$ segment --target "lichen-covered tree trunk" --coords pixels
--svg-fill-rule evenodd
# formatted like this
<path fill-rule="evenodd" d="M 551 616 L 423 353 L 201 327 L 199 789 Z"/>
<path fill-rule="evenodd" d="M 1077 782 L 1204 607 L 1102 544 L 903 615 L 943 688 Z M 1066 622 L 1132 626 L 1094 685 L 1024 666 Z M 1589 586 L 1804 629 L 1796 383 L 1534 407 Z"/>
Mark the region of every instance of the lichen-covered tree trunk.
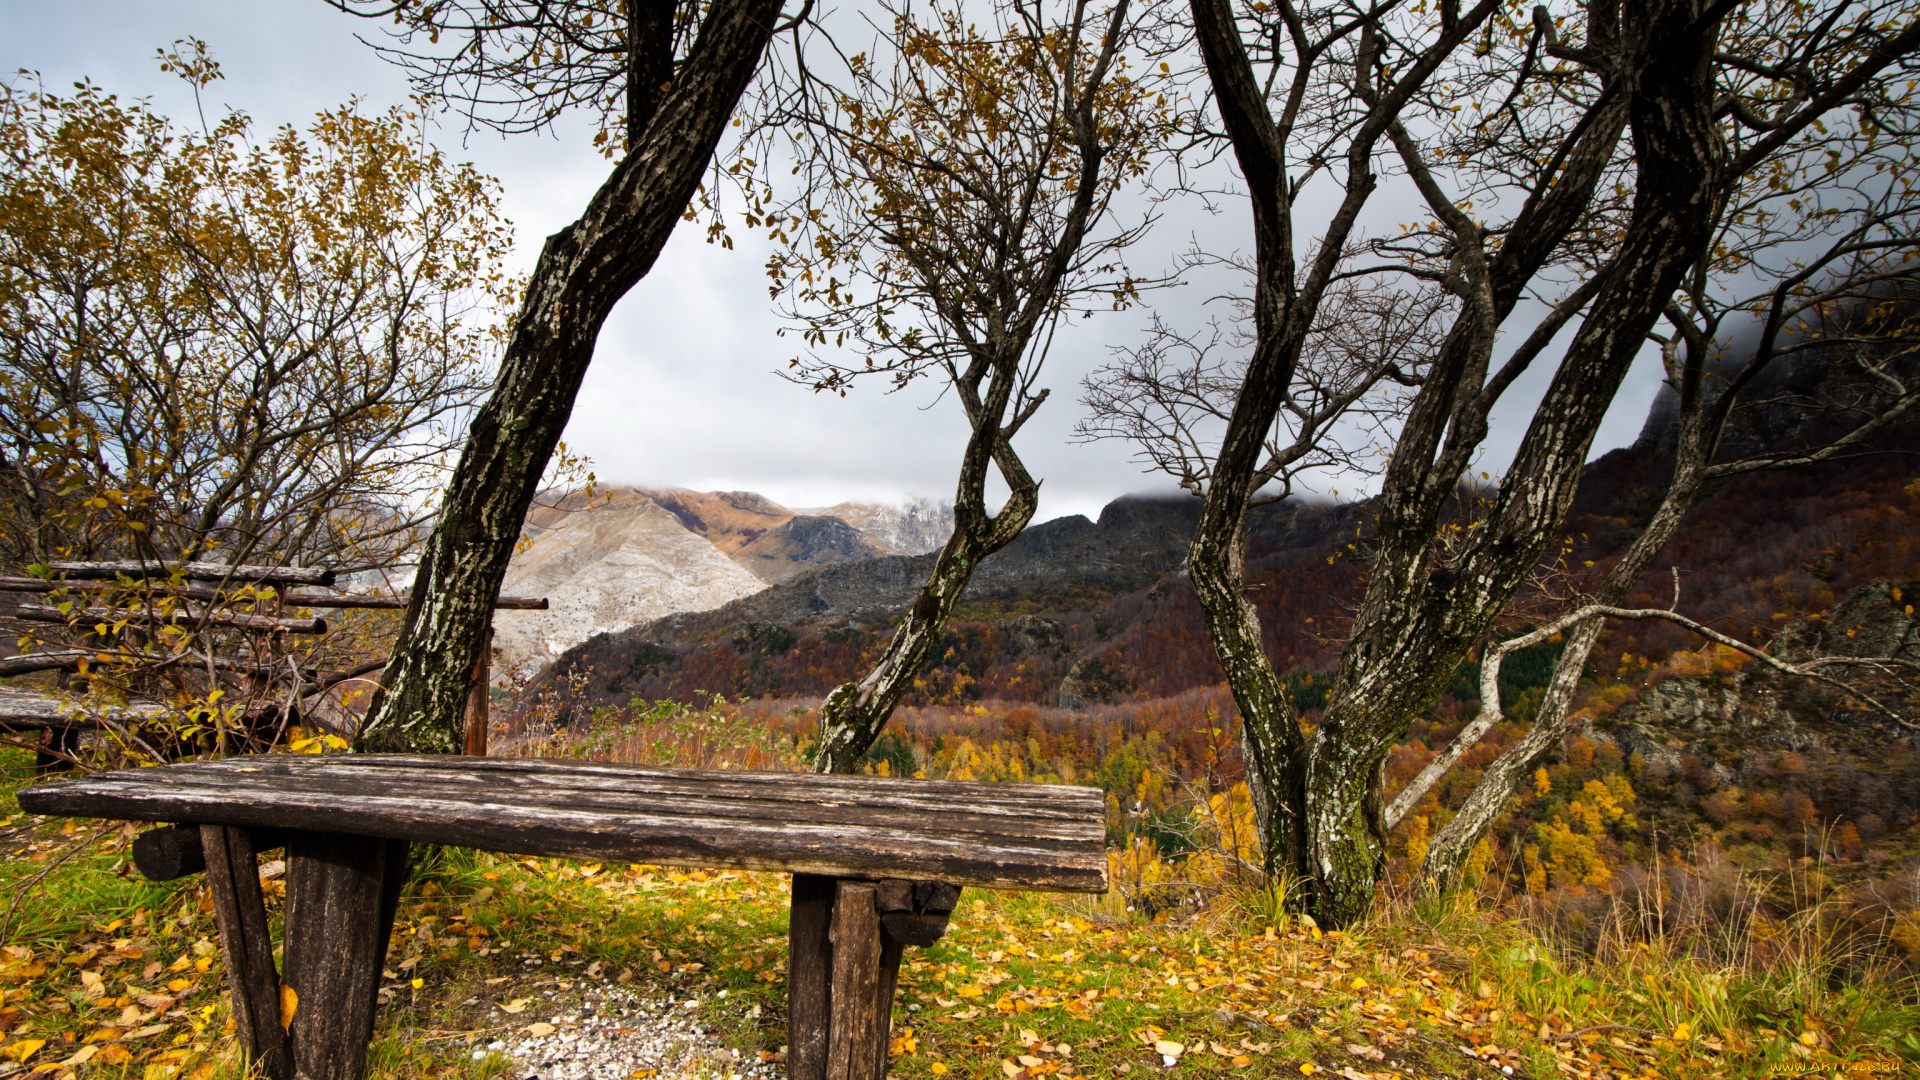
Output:
<path fill-rule="evenodd" d="M 1638 175 L 1632 214 L 1608 275 L 1536 412 L 1479 539 L 1457 557 L 1441 563 L 1427 531 L 1403 529 L 1392 517 L 1395 477 L 1391 470 L 1381 526 L 1382 551 L 1322 720 L 1308 747 L 1307 816 L 1316 915 L 1341 926 L 1362 915 L 1370 903 L 1384 863 L 1380 787 L 1386 753 L 1444 688 L 1447 678 L 1506 607 L 1564 523 L 1594 436 L 1620 383 L 1683 274 L 1708 243 L 1725 153 L 1715 119 L 1711 62 L 1718 26 L 1694 0 L 1655 0 L 1622 10 L 1622 56 Z"/>
<path fill-rule="evenodd" d="M 463 708 L 492 616 L 492 607 L 532 499 L 569 416 L 602 324 L 616 302 L 649 271 L 687 205 L 770 38 L 780 9 L 779 0 L 745 0 L 708 9 L 697 40 L 664 95 L 635 95 L 632 107 L 652 109 L 645 117 L 629 117 L 630 149 L 577 221 L 550 237 L 541 252 L 502 359 L 494 391 L 472 421 L 469 438 L 447 487 L 438 521 L 424 548 L 402 629 L 383 680 L 385 689 L 355 742 L 359 750 L 456 753 L 461 749 Z M 654 57 L 656 41 L 637 48 Z M 673 32 L 667 19 L 654 36 Z"/>
<path fill-rule="evenodd" d="M 1586 663 L 1604 627 L 1604 618 L 1593 618 L 1570 630 L 1529 731 L 1486 767 L 1462 808 L 1432 839 L 1417 876 L 1425 887 L 1444 892 L 1462 884 L 1460 876 L 1472 853 L 1504 811 L 1535 760 L 1558 743 L 1566 733 L 1570 706 Z M 1701 374 L 1699 357 L 1680 388 L 1682 418 L 1672 474 L 1661 504 L 1631 545 L 1611 569 L 1590 602 L 1603 605 L 1620 605 L 1678 530 L 1703 487 L 1709 461 L 1718 442 L 1718 427 L 1701 413 Z"/>
<path fill-rule="evenodd" d="M 853 773 L 931 654 L 981 560 L 1005 547 L 1025 529 L 1038 507 L 1038 486 L 1012 449 L 1001 424 L 1019 383 L 1016 351 L 1011 361 L 1002 358 L 984 401 L 969 410 L 973 429 L 965 452 L 956 492 L 954 531 L 938 555 L 935 565 L 876 666 L 861 680 L 840 685 L 827 696 L 820 709 L 820 730 L 813 763 L 817 773 Z M 989 469 L 997 466 L 1011 492 L 998 514 L 988 514 L 984 500 Z"/>
<path fill-rule="evenodd" d="M 1245 500 L 1208 499 L 1189 552 L 1190 576 L 1240 715 L 1242 752 L 1247 785 L 1262 843 L 1262 871 L 1272 880 L 1301 880 L 1307 875 L 1304 814 L 1305 742 L 1292 702 L 1265 650 L 1258 613 L 1244 592 Z"/>

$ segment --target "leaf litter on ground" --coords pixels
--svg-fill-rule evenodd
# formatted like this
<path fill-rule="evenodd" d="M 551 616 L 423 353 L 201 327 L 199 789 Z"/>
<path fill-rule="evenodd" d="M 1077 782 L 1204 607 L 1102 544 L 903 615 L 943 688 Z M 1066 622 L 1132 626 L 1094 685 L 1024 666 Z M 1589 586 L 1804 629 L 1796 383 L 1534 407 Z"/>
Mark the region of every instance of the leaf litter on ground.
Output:
<path fill-rule="evenodd" d="M 1463 944 L 1453 925 L 1387 924 L 1357 933 L 1324 932 L 1305 921 L 1263 926 L 1215 912 L 1145 922 L 1101 898 L 968 891 L 944 940 L 909 954 L 902 968 L 890 1052 L 893 1076 L 1023 1080 L 1158 1076 L 1533 1077 L 1616 1078 L 1746 1076 L 1773 1066 L 1884 1060 L 1875 1046 L 1812 1017 L 1750 1018 L 1733 1026 L 1650 1022 L 1648 996 L 1580 976 L 1503 937 Z M 371 1071 L 376 1077 L 575 1080 L 656 1076 L 770 1077 L 784 1074 L 786 876 L 587 863 L 441 850 L 428 853 L 402 903 L 385 972 Z M 126 863 L 127 830 L 90 834 L 68 823 L 31 821 L 14 829 L 0 876 L 13 885 L 48 871 L 0 951 L 0 1075 L 208 1080 L 242 1076 L 209 901 L 200 882 L 145 883 Z M 262 884 L 275 916 L 284 885 L 270 878 Z"/>

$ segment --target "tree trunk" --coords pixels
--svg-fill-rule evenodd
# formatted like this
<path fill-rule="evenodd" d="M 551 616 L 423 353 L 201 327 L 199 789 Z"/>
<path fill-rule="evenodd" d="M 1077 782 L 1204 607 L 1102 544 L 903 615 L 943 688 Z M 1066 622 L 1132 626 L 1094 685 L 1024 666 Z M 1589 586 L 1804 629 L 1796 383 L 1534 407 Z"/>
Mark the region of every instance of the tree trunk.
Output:
<path fill-rule="evenodd" d="M 746 0 L 711 8 L 673 86 L 634 129 L 642 132 L 578 221 L 547 239 L 507 344 L 493 394 L 477 413 L 422 558 L 382 692 L 357 739 L 358 750 L 458 753 L 462 746 L 462 716 L 501 581 L 547 463 L 566 424 L 602 324 L 616 302 L 649 271 L 685 208 L 768 42 L 780 8 L 779 0 Z"/>
<path fill-rule="evenodd" d="M 815 772 L 853 774 L 937 644 L 954 607 L 961 598 L 981 560 L 1005 547 L 1022 532 L 1037 509 L 1038 487 L 1013 451 L 1001 423 L 1019 383 L 1016 350 L 1012 360 L 989 366 L 996 372 L 985 400 L 969 408 L 972 431 L 963 459 L 956 495 L 955 530 L 941 550 L 932 571 L 878 663 L 864 679 L 840 685 L 827 696 L 820 709 L 820 738 L 814 754 Z M 989 468 L 997 464 L 1011 491 L 999 514 L 989 515 L 985 508 L 985 487 Z M 963 401 L 971 401 L 972 391 L 963 385 L 957 391 Z"/>
<path fill-rule="evenodd" d="M 1337 926 L 1361 917 L 1370 902 L 1384 861 L 1379 792 L 1386 753 L 1442 691 L 1452 672 L 1503 611 L 1565 522 L 1594 435 L 1625 374 L 1683 274 L 1708 243 L 1726 154 L 1713 113 L 1712 56 L 1718 28 L 1689 1 L 1644 3 L 1620 14 L 1625 36 L 1622 53 L 1638 176 L 1632 215 L 1614 265 L 1537 411 L 1480 538 L 1449 565 L 1438 565 L 1416 578 L 1407 571 L 1430 565 L 1428 537 L 1405 537 L 1371 584 L 1321 725 L 1309 746 L 1308 826 L 1317 915 Z"/>
<path fill-rule="evenodd" d="M 1244 592 L 1245 519 L 1246 498 L 1228 499 L 1224 487 L 1210 490 L 1189 551 L 1190 576 L 1241 717 L 1243 759 L 1248 789 L 1262 843 L 1263 872 L 1270 877 L 1305 877 L 1304 740 L 1291 700 L 1267 655 L 1257 611 Z"/>
<path fill-rule="evenodd" d="M 1459 877 L 1473 851 L 1500 816 L 1534 760 L 1559 741 L 1564 733 L 1568 707 L 1590 651 L 1605 625 L 1605 619 L 1595 618 L 1575 628 L 1568 636 L 1565 647 L 1548 684 L 1533 725 L 1522 738 L 1488 765 L 1464 807 L 1432 839 L 1417 876 L 1428 889 L 1449 890 L 1460 884 Z"/>
<path fill-rule="evenodd" d="M 981 522 L 978 528 L 962 528 L 960 522 L 940 553 L 928 581 L 923 586 L 879 663 L 863 680 L 840 685 L 827 696 L 820 709 L 820 740 L 815 752 L 815 772 L 853 774 L 938 643 L 952 611 L 964 593 L 980 560 L 1004 547 L 1030 522 L 1037 505 L 1037 491 L 1018 492 L 998 514 Z"/>
<path fill-rule="evenodd" d="M 1463 884 L 1459 877 L 1471 854 L 1504 811 L 1534 762 L 1564 737 L 1573 696 L 1590 654 L 1605 626 L 1605 619 L 1593 618 L 1574 628 L 1569 634 L 1528 733 L 1489 764 L 1463 807 L 1432 839 L 1417 877 L 1428 888 L 1446 892 Z M 1705 484 L 1707 468 L 1728 413 L 1723 409 L 1711 423 L 1702 414 L 1701 372 L 1706 357 L 1693 357 L 1680 391 L 1682 416 L 1675 456 L 1675 468 L 1662 503 L 1626 552 L 1611 569 L 1591 602 L 1605 605 L 1620 605 L 1680 527 Z M 1472 741 L 1464 730 L 1460 740 Z"/>

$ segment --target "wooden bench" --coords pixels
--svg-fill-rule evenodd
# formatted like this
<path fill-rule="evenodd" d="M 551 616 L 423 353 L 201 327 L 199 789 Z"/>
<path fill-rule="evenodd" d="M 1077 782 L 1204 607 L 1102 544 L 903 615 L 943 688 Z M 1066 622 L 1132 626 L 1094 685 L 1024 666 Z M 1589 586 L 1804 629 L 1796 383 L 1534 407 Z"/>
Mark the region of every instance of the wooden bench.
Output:
<path fill-rule="evenodd" d="M 46 783 L 19 791 L 18 804 L 29 813 L 198 825 L 199 851 L 170 831 L 138 860 L 161 877 L 206 868 L 232 991 L 235 1023 L 254 1062 L 273 1080 L 361 1080 L 372 1030 L 378 984 L 412 843 L 442 844 L 527 855 L 792 873 L 787 1067 L 793 1080 L 885 1080 L 893 993 L 903 946 L 930 946 L 943 932 L 962 888 L 1100 892 L 1107 890 L 1104 802 L 1098 789 L 664 768 L 532 759 L 339 754 L 258 756 L 163 766 Z M 284 844 L 287 860 L 284 957 L 277 971 L 255 864 L 259 850 Z M 293 1015 L 282 1027 L 283 996 Z"/>

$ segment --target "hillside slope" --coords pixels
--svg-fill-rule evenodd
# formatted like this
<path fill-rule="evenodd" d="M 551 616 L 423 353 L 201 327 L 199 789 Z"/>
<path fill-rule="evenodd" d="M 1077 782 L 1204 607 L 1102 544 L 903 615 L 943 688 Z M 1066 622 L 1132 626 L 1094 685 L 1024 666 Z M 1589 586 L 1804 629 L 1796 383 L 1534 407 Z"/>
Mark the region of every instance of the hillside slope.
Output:
<path fill-rule="evenodd" d="M 676 516 L 645 497 L 623 492 L 589 512 L 543 511 L 544 528 L 529 524 L 533 542 L 515 555 L 501 590 L 506 594 L 544 596 L 550 600 L 550 611 L 498 611 L 494 618 L 496 647 L 509 670 L 544 661 L 559 650 L 590 637 L 674 612 L 712 607 L 758 591 L 765 585 L 707 540 L 687 530 Z"/>
<path fill-rule="evenodd" d="M 951 527 L 951 508 L 923 498 L 899 506 L 844 503 L 825 511 L 800 514 L 755 493 L 607 487 L 590 499 L 575 492 L 529 512 L 524 545 L 514 556 L 502 589 L 509 594 L 545 596 L 552 602 L 548 612 L 501 613 L 495 624 L 502 668 L 526 675 L 565 649 L 591 637 L 680 612 L 709 610 L 820 567 L 898 557 L 931 542 L 937 546 Z"/>

